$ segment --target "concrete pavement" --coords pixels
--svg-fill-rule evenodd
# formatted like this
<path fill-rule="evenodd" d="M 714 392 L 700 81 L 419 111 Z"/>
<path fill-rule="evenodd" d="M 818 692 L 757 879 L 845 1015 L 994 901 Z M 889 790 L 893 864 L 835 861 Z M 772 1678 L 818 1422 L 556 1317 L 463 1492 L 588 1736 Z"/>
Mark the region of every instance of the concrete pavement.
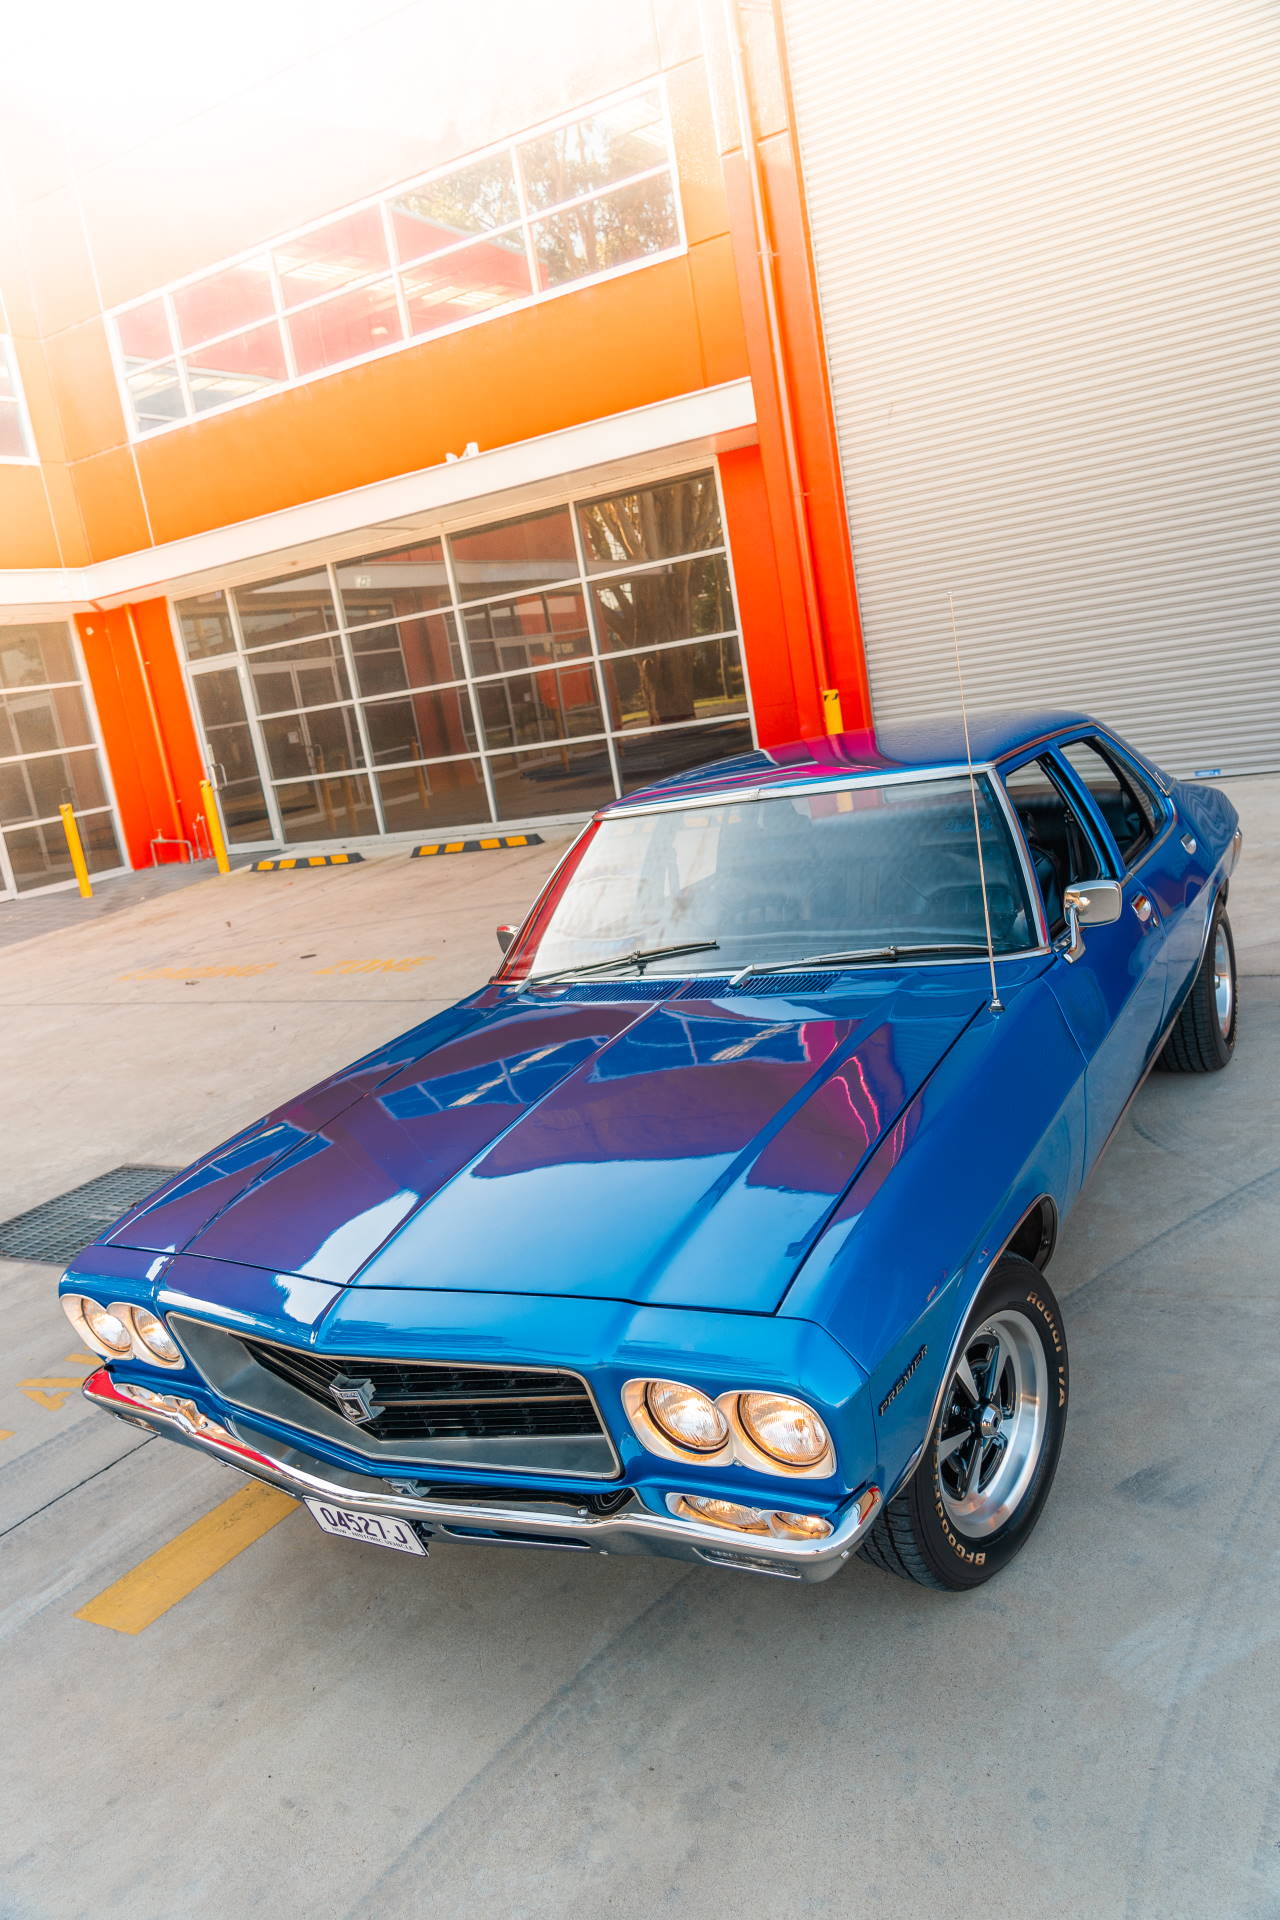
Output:
<path fill-rule="evenodd" d="M 857 1564 L 826 1586 L 802 1587 L 652 1561 L 450 1548 L 423 1562 L 329 1539 L 295 1511 L 136 1635 L 77 1620 L 76 1610 L 237 1491 L 235 1475 L 88 1411 L 73 1388 L 87 1366 L 52 1300 L 55 1269 L 0 1262 L 7 1353 L 0 1379 L 0 1656 L 6 1732 L 0 1759 L 0 1914 L 7 1920 L 226 1915 L 476 1916 L 854 1914 L 876 1920 L 988 1920 L 993 1911 L 1139 1920 L 1270 1920 L 1280 1913 L 1279 1661 L 1280 1165 L 1280 779 L 1233 782 L 1247 841 L 1231 904 L 1243 977 L 1240 1052 L 1228 1073 L 1205 1080 L 1155 1075 L 1068 1226 L 1051 1271 L 1072 1341 L 1073 1409 L 1057 1485 L 1035 1540 L 1000 1579 L 966 1598 L 927 1593 Z M 180 1164 L 279 1099 L 455 997 L 492 969 L 494 923 L 518 916 L 560 848 L 209 880 L 0 951 L 0 1217 L 128 1161 Z"/>

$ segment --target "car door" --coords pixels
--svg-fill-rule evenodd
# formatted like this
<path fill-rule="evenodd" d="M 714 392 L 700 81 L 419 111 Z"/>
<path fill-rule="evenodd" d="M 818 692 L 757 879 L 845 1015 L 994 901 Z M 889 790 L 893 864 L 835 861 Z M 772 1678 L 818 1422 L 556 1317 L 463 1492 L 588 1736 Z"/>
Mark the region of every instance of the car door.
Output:
<path fill-rule="evenodd" d="M 1074 983 L 1076 1000 L 1097 998 L 1112 1023 L 1110 1038 L 1099 1048 L 1089 1090 L 1091 1153 L 1099 1151 L 1150 1064 L 1163 1035 L 1165 1008 L 1169 993 L 1168 937 L 1175 920 L 1164 875 L 1153 857 L 1169 823 L 1154 794 L 1131 777 L 1105 753 L 1097 735 L 1057 744 L 1054 753 L 1088 822 L 1092 839 L 1101 849 L 1104 874 L 1121 882 L 1123 902 L 1120 918 L 1111 925 L 1085 928 L 1085 954 L 1073 971 L 1085 977 Z"/>
<path fill-rule="evenodd" d="M 1110 925 L 1084 928 L 1084 954 L 1073 963 L 1060 953 L 1047 979 L 1086 1058 L 1087 1155 L 1090 1160 L 1100 1151 L 1144 1071 L 1155 1036 L 1160 1030 L 1165 994 L 1165 968 L 1154 910 L 1146 917 L 1135 903 L 1140 889 L 1128 888 L 1120 918 Z M 1064 894 L 1072 884 L 1121 877 L 1116 853 L 1088 796 L 1077 783 L 1068 764 L 1052 751 L 1043 751 L 1004 772 L 1007 793 L 1025 833 L 1043 900 L 1051 939 L 1057 941 L 1066 929 Z"/>

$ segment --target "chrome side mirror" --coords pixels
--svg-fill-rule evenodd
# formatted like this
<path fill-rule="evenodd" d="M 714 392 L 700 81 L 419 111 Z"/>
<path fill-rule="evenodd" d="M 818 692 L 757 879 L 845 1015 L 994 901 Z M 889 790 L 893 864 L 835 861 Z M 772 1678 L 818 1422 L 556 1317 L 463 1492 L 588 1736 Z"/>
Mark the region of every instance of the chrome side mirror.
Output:
<path fill-rule="evenodd" d="M 1082 928 L 1087 925 L 1096 926 L 1111 924 L 1119 919 L 1124 904 L 1121 883 L 1111 880 L 1098 880 L 1086 883 L 1074 883 L 1064 891 L 1063 901 L 1067 924 L 1067 935 L 1059 949 L 1066 960 L 1073 963 L 1086 951 Z"/>
<path fill-rule="evenodd" d="M 499 946 L 503 954 L 507 952 L 513 943 L 517 930 L 515 926 L 503 924 L 496 927 L 496 935 Z"/>

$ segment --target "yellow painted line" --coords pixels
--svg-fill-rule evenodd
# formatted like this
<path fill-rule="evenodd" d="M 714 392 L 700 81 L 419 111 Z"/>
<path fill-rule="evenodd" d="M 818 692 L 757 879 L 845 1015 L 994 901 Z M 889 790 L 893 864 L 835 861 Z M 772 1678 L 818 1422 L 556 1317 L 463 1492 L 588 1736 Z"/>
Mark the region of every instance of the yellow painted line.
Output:
<path fill-rule="evenodd" d="M 76 1619 L 131 1635 L 141 1632 L 296 1509 L 296 1501 L 276 1488 L 257 1483 L 238 1491 L 129 1572 L 75 1614 Z"/>
<path fill-rule="evenodd" d="M 0 1441 L 4 1441 L 13 1436 L 13 1430 L 0 1430 Z"/>
<path fill-rule="evenodd" d="M 72 1378 L 58 1377 L 32 1377 L 18 1383 L 20 1389 L 28 1399 L 48 1410 L 59 1410 L 67 1399 L 81 1384 L 81 1376 Z"/>

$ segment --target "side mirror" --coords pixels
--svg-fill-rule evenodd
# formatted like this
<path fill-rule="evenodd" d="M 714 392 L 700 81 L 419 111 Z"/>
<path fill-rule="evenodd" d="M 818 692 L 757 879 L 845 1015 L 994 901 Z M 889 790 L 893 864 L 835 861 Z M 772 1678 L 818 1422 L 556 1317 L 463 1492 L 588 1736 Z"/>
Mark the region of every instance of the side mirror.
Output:
<path fill-rule="evenodd" d="M 1067 961 L 1073 962 L 1079 959 L 1086 949 L 1081 928 L 1111 924 L 1120 919 L 1123 903 L 1122 887 L 1118 881 L 1098 880 L 1085 883 L 1074 883 L 1065 890 L 1063 900 L 1067 923 L 1067 940 L 1060 950 Z"/>
<path fill-rule="evenodd" d="M 496 930 L 496 935 L 499 946 L 503 954 L 507 952 L 513 943 L 517 930 L 515 926 L 503 924 L 498 926 Z"/>

